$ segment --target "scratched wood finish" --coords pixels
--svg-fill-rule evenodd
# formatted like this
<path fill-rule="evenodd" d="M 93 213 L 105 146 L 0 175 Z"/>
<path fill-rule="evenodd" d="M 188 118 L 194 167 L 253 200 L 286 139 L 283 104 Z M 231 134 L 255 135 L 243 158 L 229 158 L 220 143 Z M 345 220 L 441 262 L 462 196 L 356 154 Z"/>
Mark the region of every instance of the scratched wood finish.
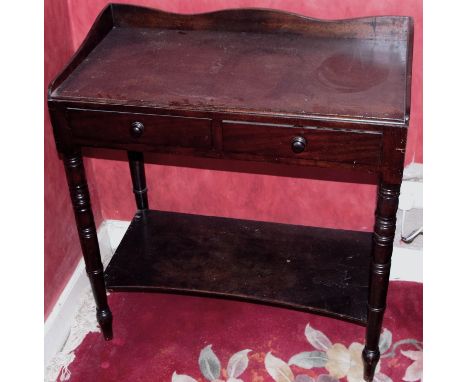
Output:
<path fill-rule="evenodd" d="M 151 290 L 216 296 L 263 302 L 269 304 L 286 306 L 301 310 L 315 312 L 345 319 L 365 325 L 368 288 L 368 274 L 372 237 L 370 233 L 318 228 L 165 212 L 146 210 L 137 213 L 106 271 L 106 286 L 113 290 Z"/>
<path fill-rule="evenodd" d="M 130 5 L 110 4 L 101 12 L 85 40 L 70 62 L 49 86 L 48 103 L 57 149 L 64 159 L 84 255 L 98 310 L 98 318 L 106 339 L 112 335 L 111 314 L 106 299 L 92 213 L 79 149 L 87 146 L 127 150 L 138 212 L 108 272 L 108 286 L 199 293 L 281 305 L 332 315 L 367 325 L 366 342 L 363 353 L 365 381 L 372 381 L 378 358 L 378 344 L 386 300 L 399 187 L 401 183 L 410 113 L 413 22 L 411 18 L 400 16 L 369 17 L 349 20 L 324 21 L 282 12 L 256 9 L 223 11 L 198 15 L 178 15 Z M 368 234 L 240 221 L 167 214 L 149 211 L 142 153 L 150 151 L 181 155 L 345 169 L 370 173 L 379 183 L 373 242 L 367 240 Z M 170 231 L 161 221 L 170 222 L 186 232 L 185 236 Z M 198 285 L 195 277 L 184 277 L 184 271 L 195 275 L 195 269 L 204 272 Z M 200 258 L 187 253 L 190 246 L 198 251 Z M 137 262 L 129 255 L 134 248 L 139 253 Z M 163 234 L 160 239 L 150 236 L 152 230 Z M 368 281 L 369 289 L 367 314 L 365 304 Z M 232 228 L 232 232 L 219 231 L 223 226 Z M 219 268 L 220 263 L 231 267 L 229 271 Z M 257 274 L 266 283 L 254 282 Z M 256 234 L 252 227 L 261 227 L 261 234 Z M 153 254 L 170 253 L 170 258 Z M 206 256 L 208 267 L 202 266 Z"/>
<path fill-rule="evenodd" d="M 290 33 L 308 35 L 316 37 L 333 37 L 363 39 L 377 39 L 398 41 L 405 40 L 408 32 L 409 20 L 405 17 L 370 17 L 353 19 L 326 21 L 281 11 L 262 9 L 241 9 L 216 11 L 211 13 L 191 15 L 173 14 L 142 7 L 137 7 L 129 5 L 113 4 L 113 11 L 114 25 L 118 27 L 134 27 L 193 30 L 212 30 L 237 32 L 285 34 Z"/>
<path fill-rule="evenodd" d="M 109 112 L 69 109 L 68 114 L 69 123 L 76 142 L 92 145 L 101 142 L 107 146 L 111 141 L 120 144 L 125 144 L 131 141 L 140 144 L 168 147 L 174 146 L 210 149 L 212 145 L 211 140 L 211 120 L 204 118 L 188 118 L 147 114 L 141 114 L 113 113 Z M 132 126 L 133 122 L 141 122 L 144 127 L 141 135 L 135 136 L 132 132 Z"/>
<path fill-rule="evenodd" d="M 232 111 L 237 110 L 306 115 L 338 116 L 405 122 L 405 98 L 399 97 L 406 92 L 406 60 L 407 47 L 405 40 L 330 38 L 318 38 L 310 35 L 259 33 L 201 30 L 178 30 L 118 27 L 111 30 L 100 43 L 63 83 L 54 92 L 54 97 L 69 100 L 108 101 L 165 108 L 189 108 L 195 105 L 200 109 L 215 111 Z"/>
<path fill-rule="evenodd" d="M 277 11 L 257 10 L 232 10 L 200 15 L 176 15 L 140 7 L 112 4 L 102 11 L 82 45 L 70 62 L 49 86 L 49 105 L 58 151 L 64 152 L 71 147 L 82 146 L 104 147 L 136 151 L 150 151 L 217 158 L 249 160 L 310 166 L 351 168 L 377 174 L 385 173 L 388 181 L 398 183 L 401 170 L 398 156 L 404 153 L 409 116 L 413 25 L 410 17 L 375 17 L 327 22 Z M 376 154 L 375 145 L 366 150 L 364 139 L 360 145 L 362 149 L 357 159 L 341 147 L 342 159 L 337 152 L 330 161 L 306 155 L 264 155 L 249 152 L 223 151 L 222 120 L 322 128 L 374 131 L 383 134 L 381 155 Z M 138 140 L 127 134 L 130 124 L 144 118 L 147 125 L 159 125 L 158 129 L 151 128 Z M 184 118 L 170 121 L 171 128 L 164 128 L 164 117 Z M 315 149 L 326 153 L 330 144 Z M 78 116 L 77 109 L 85 113 Z"/>
<path fill-rule="evenodd" d="M 370 131 L 366 132 L 341 129 L 334 129 L 318 128 L 310 126 L 303 127 L 268 125 L 258 125 L 250 123 L 228 122 L 224 121 L 222 126 L 223 144 L 223 151 L 228 152 L 247 153 L 267 157 L 276 157 L 306 159 L 357 164 L 380 165 L 382 136 L 380 132 Z M 295 152 L 292 146 L 295 137 L 304 137 L 303 151 Z"/>

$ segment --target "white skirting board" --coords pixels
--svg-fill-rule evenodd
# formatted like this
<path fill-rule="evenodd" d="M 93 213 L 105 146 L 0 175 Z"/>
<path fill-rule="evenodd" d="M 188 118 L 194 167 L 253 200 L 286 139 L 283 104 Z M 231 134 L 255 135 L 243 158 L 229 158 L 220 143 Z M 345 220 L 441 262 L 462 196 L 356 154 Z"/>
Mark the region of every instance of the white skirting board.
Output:
<path fill-rule="evenodd" d="M 45 353 L 44 360 L 46 367 L 52 358 L 61 350 L 65 343 L 69 334 L 72 320 L 77 311 L 81 297 L 89 287 L 89 282 L 85 272 L 83 259 L 81 260 L 63 291 L 52 311 L 45 323 Z M 412 249 L 396 243 L 393 253 L 391 279 L 396 280 L 422 282 L 422 248 Z M 107 265 L 121 240 L 128 227 L 131 222 L 126 221 L 112 220 L 105 220 L 98 229 L 98 238 L 102 257 L 104 265 Z"/>
<path fill-rule="evenodd" d="M 89 287 L 89 281 L 85 271 L 84 261 L 81 259 L 74 271 L 53 309 L 46 320 L 44 328 L 44 363 L 46 367 L 53 357 L 61 350 L 65 343 L 70 332 L 70 326 L 73 318 L 78 310 L 80 299 Z M 130 222 L 111 220 L 106 220 L 100 226 L 98 230 L 98 239 L 102 258 L 104 265 L 107 265 L 124 234 L 128 227 Z"/>

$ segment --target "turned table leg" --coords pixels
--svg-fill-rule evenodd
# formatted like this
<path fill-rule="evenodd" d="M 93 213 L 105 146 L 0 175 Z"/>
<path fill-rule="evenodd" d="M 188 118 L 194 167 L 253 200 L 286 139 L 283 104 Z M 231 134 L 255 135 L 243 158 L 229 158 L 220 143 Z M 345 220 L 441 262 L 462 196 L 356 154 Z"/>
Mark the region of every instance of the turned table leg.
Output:
<path fill-rule="evenodd" d="M 386 303 L 387 292 L 388 288 L 394 237 L 396 224 L 396 215 L 398 207 L 398 201 L 400 184 L 388 184 L 381 182 L 379 186 L 373 240 L 373 248 L 368 306 L 368 321 L 366 335 L 366 343 L 363 351 L 364 371 L 364 377 L 365 381 L 372 382 L 376 367 L 380 357 L 379 346 L 379 340 Z"/>
<path fill-rule="evenodd" d="M 64 155 L 64 163 L 66 171 L 70 194 L 74 210 L 77 227 L 87 273 L 90 280 L 92 290 L 96 304 L 96 311 L 97 319 L 105 339 L 109 340 L 113 338 L 112 327 L 112 315 L 108 305 L 102 265 L 95 224 L 91 206 L 89 194 L 82 157 L 80 151 Z"/>
<path fill-rule="evenodd" d="M 128 156 L 132 182 L 133 186 L 133 192 L 135 196 L 137 207 L 140 210 L 148 209 L 148 205 L 147 190 L 145 174 L 144 165 L 143 153 L 140 152 L 128 151 Z"/>

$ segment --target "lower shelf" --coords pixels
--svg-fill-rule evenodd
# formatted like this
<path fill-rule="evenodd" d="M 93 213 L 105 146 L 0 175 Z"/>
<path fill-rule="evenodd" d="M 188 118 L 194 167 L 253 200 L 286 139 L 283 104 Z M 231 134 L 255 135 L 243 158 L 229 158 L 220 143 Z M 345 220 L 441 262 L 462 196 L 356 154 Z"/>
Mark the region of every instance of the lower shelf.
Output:
<path fill-rule="evenodd" d="M 109 290 L 129 290 L 171 292 L 237 299 L 287 307 L 335 317 L 365 325 L 372 237 L 371 233 L 318 228 L 243 220 L 146 210 L 137 212 L 130 226 L 105 272 L 106 285 Z"/>

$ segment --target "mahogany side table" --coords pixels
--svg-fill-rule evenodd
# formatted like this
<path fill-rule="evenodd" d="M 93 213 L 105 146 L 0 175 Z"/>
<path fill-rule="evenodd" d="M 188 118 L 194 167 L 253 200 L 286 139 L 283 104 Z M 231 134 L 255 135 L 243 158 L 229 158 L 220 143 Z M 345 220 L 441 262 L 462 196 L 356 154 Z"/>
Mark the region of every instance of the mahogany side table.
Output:
<path fill-rule="evenodd" d="M 106 290 L 157 291 L 232 298 L 287 307 L 332 316 L 366 326 L 366 341 L 363 353 L 365 381 L 371 381 L 380 355 L 378 345 L 385 308 L 410 109 L 413 21 L 408 17 L 373 17 L 334 21 L 321 21 L 282 12 L 256 9 L 232 10 L 196 15 L 178 15 L 130 5 L 110 4 L 100 14 L 77 53 L 49 87 L 48 102 L 58 151 L 63 158 L 83 253 L 97 308 L 97 318 L 106 341 L 112 338 L 112 315 L 107 302 Z M 149 210 L 143 158 L 143 152 L 157 152 L 178 155 L 342 169 L 372 174 L 378 186 L 374 233 L 298 226 Z M 129 228 L 106 270 L 102 266 L 81 151 L 82 147 L 127 150 L 137 209 Z"/>

